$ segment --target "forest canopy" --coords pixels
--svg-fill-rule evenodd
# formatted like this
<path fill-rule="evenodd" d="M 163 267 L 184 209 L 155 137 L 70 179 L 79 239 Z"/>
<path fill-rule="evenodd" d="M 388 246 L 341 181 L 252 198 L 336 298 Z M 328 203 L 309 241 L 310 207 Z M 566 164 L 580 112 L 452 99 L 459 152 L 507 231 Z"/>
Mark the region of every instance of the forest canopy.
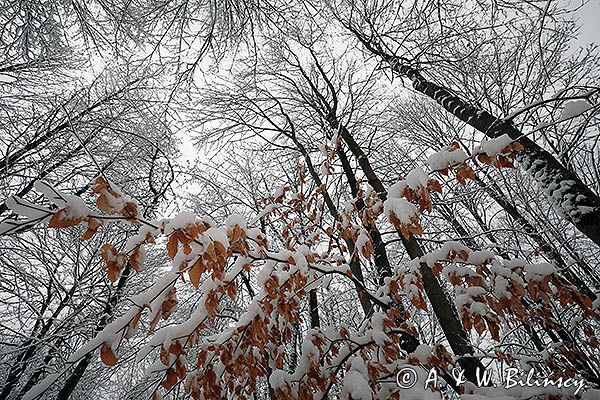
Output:
<path fill-rule="evenodd" d="M 0 399 L 461 399 L 600 399 L 600 64 L 598 43 L 581 42 L 581 15 L 600 12 L 593 2 L 542 1 L 242 0 L 31 0 L 4 2 L 0 14 Z"/>

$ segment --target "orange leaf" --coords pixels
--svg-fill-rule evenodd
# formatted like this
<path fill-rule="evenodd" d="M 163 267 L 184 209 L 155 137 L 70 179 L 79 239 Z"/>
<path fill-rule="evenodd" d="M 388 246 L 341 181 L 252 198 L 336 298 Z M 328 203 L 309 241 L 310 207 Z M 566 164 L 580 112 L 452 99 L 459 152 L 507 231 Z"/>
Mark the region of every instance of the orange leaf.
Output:
<path fill-rule="evenodd" d="M 481 162 L 488 165 L 491 165 L 493 162 L 492 158 L 490 157 L 485 153 L 481 153 L 477 155 L 477 159 Z"/>
<path fill-rule="evenodd" d="M 435 276 L 439 278 L 443 268 L 442 264 L 438 262 L 435 262 L 433 266 L 432 271 Z"/>
<path fill-rule="evenodd" d="M 88 225 L 88 229 L 87 230 L 83 235 L 82 239 L 84 240 L 88 240 L 92 238 L 96 233 L 98 229 L 102 224 L 102 221 L 94 218 L 89 217 L 87 221 Z"/>
<path fill-rule="evenodd" d="M 178 249 L 178 232 L 173 232 L 169 238 L 167 245 L 167 251 L 170 258 L 172 259 L 176 256 Z"/>
<path fill-rule="evenodd" d="M 197 288 L 198 288 L 201 276 L 205 270 L 205 264 L 203 260 L 202 259 L 198 259 L 193 265 L 189 271 L 190 272 L 188 272 L 191 283 Z"/>
<path fill-rule="evenodd" d="M 474 318 L 474 327 L 478 334 L 480 335 L 485 331 L 486 327 L 484 320 L 478 315 L 477 314 Z"/>
<path fill-rule="evenodd" d="M 100 352 L 100 356 L 101 360 L 105 365 L 110 366 L 115 366 L 117 362 L 117 359 L 114 353 L 110 344 L 106 342 L 104 342 L 101 347 Z"/>
<path fill-rule="evenodd" d="M 176 372 L 173 368 L 169 368 L 166 375 L 165 379 L 162 381 L 161 386 L 167 390 L 171 389 L 176 385 L 178 381 L 178 377 Z"/>
<path fill-rule="evenodd" d="M 107 243 L 106 243 L 101 246 L 100 252 L 101 256 L 105 261 L 109 261 L 110 260 L 112 256 L 116 255 L 117 253 L 116 249 L 111 244 Z"/>
<path fill-rule="evenodd" d="M 435 179 L 430 179 L 427 186 L 431 189 L 439 193 L 442 193 L 442 189 L 441 185 L 439 181 Z"/>
<path fill-rule="evenodd" d="M 129 201 L 131 202 L 126 202 L 121 214 L 125 216 L 127 220 L 134 222 L 138 216 L 138 211 L 136 203 Z"/>
<path fill-rule="evenodd" d="M 128 339 L 134 336 L 137 330 L 138 325 L 141 317 L 142 311 L 140 310 L 134 317 L 128 325 L 124 336 L 127 340 Z"/>
<path fill-rule="evenodd" d="M 524 147 L 520 142 L 516 141 L 511 144 L 512 151 L 520 151 L 524 150 Z"/>
<path fill-rule="evenodd" d="M 218 301 L 217 293 L 215 291 L 211 291 L 208 295 L 205 301 L 205 305 L 207 312 L 209 316 L 214 316 L 218 307 L 219 302 Z"/>
<path fill-rule="evenodd" d="M 137 272 L 141 272 L 141 262 L 143 262 L 142 258 L 142 254 L 140 252 L 140 248 L 136 247 L 134 251 L 132 253 L 129 259 L 129 263 L 130 263 L 132 268 Z"/>
<path fill-rule="evenodd" d="M 107 181 L 102 177 L 97 177 L 95 181 L 95 183 L 92 187 L 92 191 L 96 193 L 98 193 L 104 189 L 109 188 L 109 185 Z"/>
<path fill-rule="evenodd" d="M 49 222 L 49 228 L 63 228 L 78 225 L 82 220 L 83 222 L 83 217 L 71 218 L 65 217 L 68 211 L 68 207 L 56 211 L 52 217 Z"/>
<path fill-rule="evenodd" d="M 495 164 L 496 167 L 501 168 L 503 167 L 508 168 L 515 168 L 515 167 L 511 160 L 501 155 L 498 155 L 497 157 L 497 161 Z"/>
<path fill-rule="evenodd" d="M 232 300 L 235 300 L 236 296 L 236 286 L 234 282 L 231 282 L 231 283 L 227 285 L 227 293 L 228 297 Z"/>
<path fill-rule="evenodd" d="M 101 194 L 96 200 L 96 204 L 99 208 L 101 210 L 107 213 L 112 213 L 113 209 L 109 202 L 107 197 L 105 194 Z"/>

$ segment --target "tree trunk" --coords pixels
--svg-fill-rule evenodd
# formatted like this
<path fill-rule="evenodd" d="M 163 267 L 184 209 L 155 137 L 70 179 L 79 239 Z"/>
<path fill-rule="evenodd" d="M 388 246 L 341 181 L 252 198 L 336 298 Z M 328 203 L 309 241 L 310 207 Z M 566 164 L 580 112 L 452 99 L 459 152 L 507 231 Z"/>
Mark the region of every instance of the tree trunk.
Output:
<path fill-rule="evenodd" d="M 289 136 L 303 156 L 312 179 L 318 187 L 324 184 L 323 183 L 315 169 L 309 154 L 303 144 L 293 134 Z M 355 249 L 355 245 L 353 241 L 349 239 L 344 239 L 350 255 L 350 270 L 355 278 L 364 285 L 364 279 L 361 266 L 358 257 L 354 257 Z M 370 316 L 373 311 L 373 305 L 364 289 L 362 287 L 355 285 L 356 290 L 365 316 Z M 336 221 L 340 221 L 340 215 L 327 190 L 323 190 L 322 193 L 326 205 L 330 213 L 335 220 Z"/>
<path fill-rule="evenodd" d="M 424 262 L 420 262 L 420 269 L 426 294 L 443 331 L 453 351 L 460 357 L 459 363 L 464 370 L 466 378 L 472 382 L 476 382 L 476 371 L 479 367 L 483 372 L 483 366 L 480 361 L 470 355 L 474 352 L 470 342 L 469 336 L 460 321 L 455 308 L 451 301 L 447 298 L 439 282 L 428 265 Z M 333 117 L 329 121 L 332 129 L 339 131 L 340 135 L 345 142 L 356 159 L 368 182 L 384 201 L 387 197 L 387 191 L 373 170 L 367 157 L 348 130 Z M 398 233 L 410 258 L 421 258 L 424 254 L 422 250 L 412 234 L 406 239 L 399 231 Z"/>
<path fill-rule="evenodd" d="M 107 325 L 113 314 L 117 303 L 123 292 L 132 269 L 130 264 L 128 262 L 120 277 L 116 288 L 114 292 L 108 299 L 103 311 L 103 315 L 98 323 L 96 327 L 96 332 L 100 332 Z M 71 395 L 79 382 L 83 376 L 93 357 L 94 352 L 87 353 L 82 360 L 78 362 L 75 368 L 66 380 L 59 392 L 56 399 L 68 399 Z"/>
<path fill-rule="evenodd" d="M 513 125 L 511 121 L 495 117 L 487 111 L 471 105 L 447 89 L 424 78 L 420 70 L 404 62 L 402 58 L 388 53 L 375 43 L 367 39 L 357 31 L 352 29 L 354 33 L 367 49 L 384 60 L 394 72 L 411 80 L 414 89 L 436 101 L 447 111 L 464 122 L 491 138 L 496 138 L 505 134 L 524 145 L 524 150 L 518 153 L 517 159 L 522 167 L 536 180 L 560 215 L 575 226 L 582 233 L 600 247 L 600 197 L 581 181 L 577 175 L 563 166 L 558 160 L 532 140 L 527 137 Z"/>

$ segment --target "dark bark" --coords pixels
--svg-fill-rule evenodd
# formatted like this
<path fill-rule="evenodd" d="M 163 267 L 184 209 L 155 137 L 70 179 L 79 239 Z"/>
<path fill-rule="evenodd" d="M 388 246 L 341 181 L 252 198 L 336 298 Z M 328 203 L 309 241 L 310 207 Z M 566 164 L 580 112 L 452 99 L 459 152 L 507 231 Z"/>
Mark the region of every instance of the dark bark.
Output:
<path fill-rule="evenodd" d="M 64 338 L 60 337 L 48 352 L 44 358 L 42 365 L 38 366 L 27 380 L 23 387 L 19 392 L 16 399 L 21 399 L 33 386 L 37 384 L 42 376 L 46 372 L 46 367 L 56 356 L 60 347 L 64 341 Z"/>
<path fill-rule="evenodd" d="M 316 289 L 311 289 L 309 292 L 309 298 L 310 320 L 310 324 L 311 328 L 315 329 L 320 328 L 320 322 L 318 306 L 318 301 Z"/>
<path fill-rule="evenodd" d="M 41 318 L 37 320 L 32 333 L 32 337 L 20 346 L 27 350 L 25 350 L 17 356 L 10 369 L 7 378 L 0 394 L 0 399 L 4 399 L 8 397 L 18 383 L 26 369 L 30 360 L 35 356 L 43 343 L 44 338 L 51 328 L 57 318 L 70 301 L 76 290 L 77 285 L 73 285 L 71 289 L 65 295 L 61 300 L 59 304 L 50 317 L 44 323 Z M 40 315 L 43 315 L 51 301 L 50 293 L 48 293 L 48 297 L 40 311 Z"/>

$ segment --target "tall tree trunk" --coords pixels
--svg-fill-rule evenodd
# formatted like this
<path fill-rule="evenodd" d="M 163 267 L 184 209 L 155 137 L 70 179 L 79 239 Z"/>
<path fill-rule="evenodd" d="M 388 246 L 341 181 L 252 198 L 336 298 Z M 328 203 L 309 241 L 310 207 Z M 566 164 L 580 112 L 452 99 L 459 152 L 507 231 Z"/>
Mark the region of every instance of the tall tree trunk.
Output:
<path fill-rule="evenodd" d="M 374 250 L 374 260 L 379 276 L 380 285 L 383 285 L 386 277 L 392 276 L 392 270 L 387 255 L 387 251 L 380 232 L 375 224 L 368 226 L 363 226 L 367 229 L 370 236 Z M 364 201 L 358 197 L 358 190 L 357 181 L 349 161 L 344 151 L 340 148 L 337 153 L 342 165 L 346 177 L 350 187 L 352 195 L 356 200 L 356 206 L 359 211 L 365 207 Z M 401 341 L 399 346 L 409 354 L 415 351 L 419 344 L 419 340 L 412 335 L 402 334 L 400 337 Z M 402 316 L 405 310 L 404 305 L 400 303 L 394 305 L 400 312 Z M 404 316 L 395 322 L 399 325 L 404 321 Z"/>
<path fill-rule="evenodd" d="M 466 378 L 472 382 L 476 382 L 476 368 L 484 369 L 480 361 L 472 356 L 474 352 L 468 334 L 459 320 L 455 307 L 445 294 L 439 282 L 426 262 L 420 262 L 420 270 L 426 294 L 432 306 L 436 316 L 452 350 L 460 357 L 459 363 L 464 370 Z M 387 197 L 387 192 L 384 186 L 373 170 L 367 157 L 345 126 L 341 125 L 333 115 L 328 121 L 332 129 L 339 132 L 357 161 L 368 182 L 384 201 Z M 412 233 L 407 239 L 399 231 L 398 233 L 409 256 L 413 259 L 422 257 L 424 253 Z"/>
<path fill-rule="evenodd" d="M 32 333 L 32 337 L 20 346 L 26 349 L 17 356 L 8 373 L 7 378 L 0 394 L 0 399 L 7 399 L 21 378 L 26 369 L 30 360 L 36 355 L 43 343 L 45 337 L 60 314 L 70 301 L 76 290 L 77 285 L 73 285 L 61 300 L 57 307 L 49 318 L 43 323 L 41 318 L 37 320 Z M 47 300 L 39 311 L 42 316 L 52 300 L 49 293 Z M 38 327 L 39 331 L 36 333 Z"/>
<path fill-rule="evenodd" d="M 446 88 L 426 79 L 419 70 L 400 57 L 387 53 L 379 44 L 367 38 L 352 27 L 348 27 L 370 52 L 384 60 L 394 72 L 411 80 L 414 89 L 436 101 L 447 111 L 464 122 L 491 138 L 496 138 L 505 134 L 524 145 L 524 150 L 518 153 L 517 159 L 519 163 L 540 185 L 552 204 L 559 210 L 560 215 L 575 226 L 582 233 L 600 247 L 600 197 L 595 193 L 574 173 L 562 165 L 558 160 L 516 128 L 511 121 L 495 117 L 489 112 L 474 106 L 459 97 Z"/>
<path fill-rule="evenodd" d="M 318 306 L 318 301 L 316 289 L 311 289 L 309 292 L 309 301 L 310 323 L 312 329 L 320 328 L 320 322 Z"/>
<path fill-rule="evenodd" d="M 373 311 L 373 305 L 364 289 L 364 279 L 359 259 L 354 256 L 355 252 L 355 245 L 353 241 L 349 239 L 344 239 L 350 255 L 350 269 L 353 275 L 359 282 L 363 284 L 363 287 L 356 285 L 355 286 L 365 317 L 371 315 Z M 318 187 L 322 186 L 323 183 L 313 164 L 309 154 L 304 145 L 298 140 L 294 133 L 288 135 L 303 156 L 310 175 L 313 180 Z M 329 212 L 336 221 L 341 221 L 341 217 L 338 210 L 326 189 L 321 192 Z"/>

